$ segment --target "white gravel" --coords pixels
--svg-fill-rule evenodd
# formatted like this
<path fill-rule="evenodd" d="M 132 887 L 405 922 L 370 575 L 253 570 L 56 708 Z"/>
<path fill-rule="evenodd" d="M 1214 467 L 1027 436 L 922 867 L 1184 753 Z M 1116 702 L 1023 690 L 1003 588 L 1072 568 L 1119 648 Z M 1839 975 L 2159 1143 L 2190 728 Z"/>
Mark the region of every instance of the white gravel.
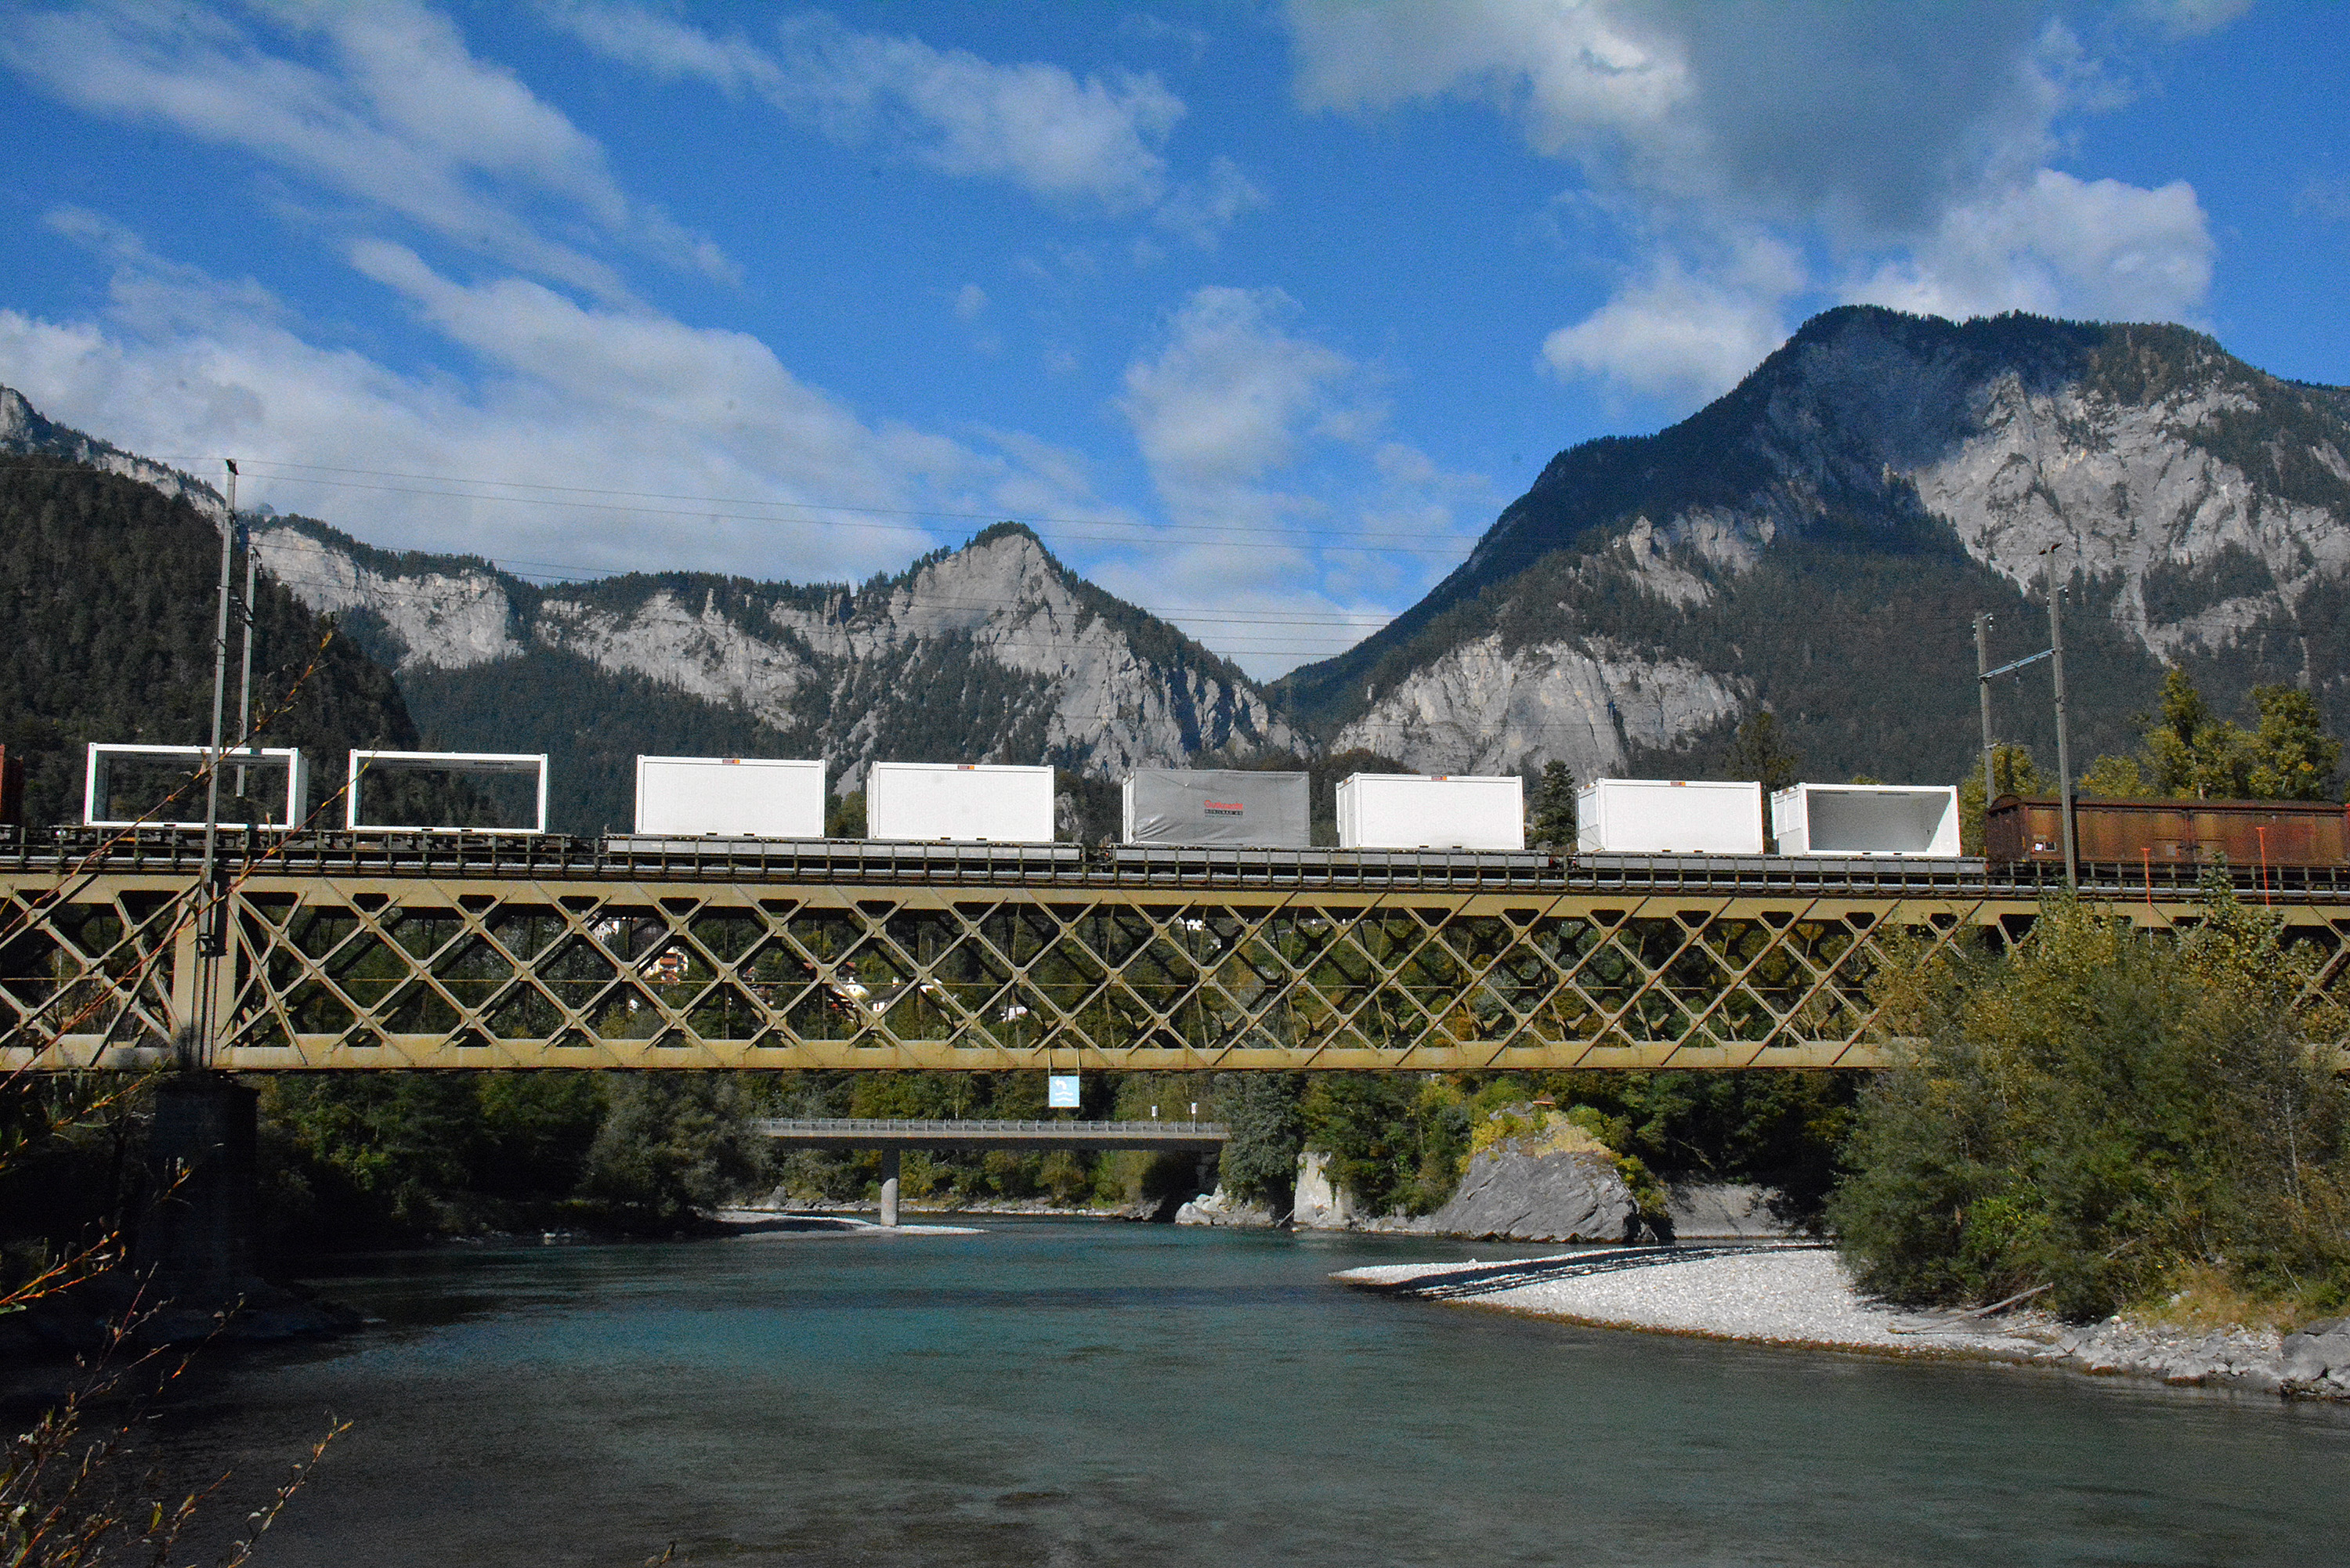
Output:
<path fill-rule="evenodd" d="M 1456 1303 L 1603 1325 L 1749 1341 L 1918 1354 L 1958 1354 L 2033 1359 L 2049 1345 L 2036 1314 L 1989 1324 L 1948 1314 L 1918 1314 L 1872 1303 L 1856 1293 L 1835 1252 L 1825 1250 L 1766 1250 L 1724 1256 L 1682 1257 L 1665 1251 L 1637 1267 L 1547 1280 L 1456 1299 Z M 1432 1285 L 1470 1264 L 1367 1267 L 1335 1276 L 1344 1282 L 1372 1284 L 1416 1281 Z"/>

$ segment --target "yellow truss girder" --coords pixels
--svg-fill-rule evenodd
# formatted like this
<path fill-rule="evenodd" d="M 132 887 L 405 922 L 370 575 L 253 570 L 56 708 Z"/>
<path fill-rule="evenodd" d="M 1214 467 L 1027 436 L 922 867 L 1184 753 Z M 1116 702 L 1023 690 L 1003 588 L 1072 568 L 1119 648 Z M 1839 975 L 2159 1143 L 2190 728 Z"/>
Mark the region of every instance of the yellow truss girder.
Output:
<path fill-rule="evenodd" d="M 1525 889 L 1115 887 L 706 881 L 487 875 L 246 875 L 235 888 L 227 955 L 209 962 L 196 951 L 186 876 L 103 869 L 71 878 L 0 872 L 0 1069 L 127 1067 L 161 1062 L 211 986 L 214 1066 L 241 1071 L 410 1068 L 1341 1069 L 1872 1067 L 1887 1060 L 1867 981 L 1896 949 L 2012 939 L 2038 909 L 2018 892 L 1708 891 L 1673 886 Z M 2292 936 L 2323 953 L 2316 987 L 2344 987 L 2350 905 L 2299 903 L 2285 913 Z M 2116 917 L 2163 928 L 2198 913 L 2192 900 L 2151 893 L 2112 904 Z"/>

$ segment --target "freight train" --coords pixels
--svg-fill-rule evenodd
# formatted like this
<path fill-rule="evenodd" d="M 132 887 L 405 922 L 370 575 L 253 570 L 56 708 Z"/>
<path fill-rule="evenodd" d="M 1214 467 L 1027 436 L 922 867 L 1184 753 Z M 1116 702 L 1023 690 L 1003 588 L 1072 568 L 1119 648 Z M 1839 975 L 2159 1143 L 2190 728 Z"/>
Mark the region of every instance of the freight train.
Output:
<path fill-rule="evenodd" d="M 1765 817 L 1782 857 L 1952 861 L 1960 856 L 1957 791 L 1950 786 L 1799 784 L 1768 796 L 1752 783 L 1606 779 L 1579 791 L 1576 856 L 1756 857 L 1766 852 Z M 2338 867 L 2350 862 L 2350 815 L 2332 803 L 2075 799 L 2076 857 L 2085 863 Z M 822 840 L 828 784 L 821 760 L 639 756 L 634 833 L 615 839 Z M 893 843 L 1048 845 L 1055 841 L 1055 770 L 1048 766 L 875 763 L 867 776 L 868 839 Z M 1124 782 L 1122 845 L 1136 847 L 1306 849 L 1311 844 L 1307 775 L 1277 771 L 1141 769 Z M 1354 774 L 1336 786 L 1341 849 L 1524 852 L 1523 784 L 1514 776 Z M 366 781 L 406 772 L 521 780 L 531 824 L 495 831 L 538 835 L 546 832 L 549 777 L 546 755 L 359 751 L 350 753 L 341 815 L 345 831 L 364 834 L 479 833 L 425 823 L 369 822 Z M 118 814 L 110 804 L 117 774 L 129 763 L 175 769 L 182 778 L 202 765 L 203 747 L 90 744 L 83 816 L 90 828 L 192 827 L 184 804 L 165 822 Z M 1987 859 L 1995 865 L 2063 861 L 2060 802 L 2006 795 L 1987 815 Z M 262 802 L 260 830 L 303 821 L 308 769 L 297 750 L 232 753 L 228 764 L 262 776 L 240 799 Z"/>

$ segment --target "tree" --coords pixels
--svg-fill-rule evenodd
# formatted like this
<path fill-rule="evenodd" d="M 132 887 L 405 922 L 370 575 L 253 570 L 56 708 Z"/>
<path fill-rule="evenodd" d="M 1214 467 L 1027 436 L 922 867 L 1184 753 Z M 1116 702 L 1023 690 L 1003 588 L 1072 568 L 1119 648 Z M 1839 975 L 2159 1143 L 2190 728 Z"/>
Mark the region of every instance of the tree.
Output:
<path fill-rule="evenodd" d="M 1991 800 L 2009 794 L 2029 796 L 2045 793 L 2051 786 L 2026 747 L 2002 743 L 1993 748 L 1994 786 Z M 1969 854 L 1983 854 L 1984 839 L 1985 794 L 1982 769 L 1978 765 L 1960 784 L 1960 805 L 1963 841 Z"/>
<path fill-rule="evenodd" d="M 2231 721 L 2214 718 L 2207 702 L 2185 671 L 2175 667 L 2166 673 L 2158 720 L 2146 730 L 2144 746 L 2150 762 L 2155 794 L 2178 798 L 2241 798 L 2249 792 L 2248 776 L 2252 760 L 2247 735 Z"/>
<path fill-rule="evenodd" d="M 1216 1099 L 1231 1137 L 1219 1154 L 1219 1186 L 1244 1199 L 1261 1202 L 1281 1214 L 1292 1206 L 1297 1158 L 1305 1133 L 1299 1103 L 1304 1093 L 1304 1075 L 1292 1073 L 1239 1073 L 1221 1075 L 1216 1087 Z"/>
<path fill-rule="evenodd" d="M 630 1073 L 610 1094 L 611 1109 L 588 1154 L 582 1193 L 657 1223 L 675 1223 L 694 1209 L 713 1207 L 747 1192 L 769 1172 L 769 1153 L 765 1141 L 749 1126 L 750 1100 L 737 1075 L 681 1072 Z"/>
<path fill-rule="evenodd" d="M 2025 943 L 2002 953 L 1945 950 L 1879 980 L 1886 1029 L 1923 1044 L 1865 1095 L 1829 1218 L 1862 1288 L 1906 1303 L 1987 1302 L 2041 1288 L 2062 1314 L 2089 1318 L 2170 1292 L 2198 1272 L 2220 1274 L 2237 1290 L 2314 1310 L 2334 1310 L 2350 1293 L 2350 1171 L 2345 1090 L 2313 1040 L 2338 1037 L 2339 1011 L 2295 1012 L 2314 965 L 2269 911 L 2241 905 L 2221 872 L 2206 882 L 2204 919 L 2185 938 L 2139 930 L 2067 898 L 2048 900 Z"/>
<path fill-rule="evenodd" d="M 1724 767 L 1731 778 L 1759 782 L 1766 793 L 1785 789 L 1796 783 L 1803 758 L 1786 745 L 1776 716 L 1766 709 L 1756 711 L 1741 725 L 1728 753 Z"/>
<path fill-rule="evenodd" d="M 1554 759 L 1544 765 L 1529 805 L 1528 836 L 1531 843 L 1571 850 L 1576 846 L 1578 832 L 1577 781 L 1565 762 Z"/>
<path fill-rule="evenodd" d="M 2312 693 L 2284 683 L 2255 686 L 2251 694 L 2259 718 L 2251 742 L 2252 760 L 2247 774 L 2248 793 L 2254 798 L 2323 800 L 2335 797 L 2334 770 L 2342 758 L 2342 742 L 2327 735 Z"/>

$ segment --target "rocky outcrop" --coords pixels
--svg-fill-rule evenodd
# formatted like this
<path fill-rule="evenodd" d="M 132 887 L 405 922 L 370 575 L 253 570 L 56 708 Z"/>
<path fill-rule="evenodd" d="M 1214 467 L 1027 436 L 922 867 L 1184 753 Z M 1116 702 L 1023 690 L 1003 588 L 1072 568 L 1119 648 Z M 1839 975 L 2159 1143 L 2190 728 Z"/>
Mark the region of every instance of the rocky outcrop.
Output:
<path fill-rule="evenodd" d="M 1772 1212 L 1770 1189 L 1747 1183 L 1674 1183 L 1668 1188 L 1667 1221 L 1672 1239 L 1679 1241 L 1783 1239 L 1795 1233 L 1793 1228 Z"/>
<path fill-rule="evenodd" d="M 1333 1181 L 1327 1172 L 1329 1155 L 1320 1151 L 1306 1150 L 1299 1155 L 1291 1223 L 1297 1229 L 1343 1231 L 1354 1228 L 1356 1217 L 1352 1197 L 1343 1185 Z"/>
<path fill-rule="evenodd" d="M 1360 1216 L 1326 1179 L 1326 1157 L 1310 1153 L 1301 1157 L 1296 1223 L 1325 1229 L 1543 1242 L 1620 1242 L 1635 1239 L 1646 1231 L 1638 1200 L 1617 1168 L 1615 1155 L 1557 1112 L 1519 1106 L 1494 1113 L 1500 1126 L 1521 1129 L 1476 1149 L 1453 1196 L 1432 1215 Z"/>
<path fill-rule="evenodd" d="M 1275 1228 L 1284 1220 L 1264 1204 L 1243 1200 L 1227 1193 L 1220 1185 L 1214 1191 L 1187 1201 L 1179 1207 L 1172 1220 L 1176 1225 L 1263 1229 Z"/>

